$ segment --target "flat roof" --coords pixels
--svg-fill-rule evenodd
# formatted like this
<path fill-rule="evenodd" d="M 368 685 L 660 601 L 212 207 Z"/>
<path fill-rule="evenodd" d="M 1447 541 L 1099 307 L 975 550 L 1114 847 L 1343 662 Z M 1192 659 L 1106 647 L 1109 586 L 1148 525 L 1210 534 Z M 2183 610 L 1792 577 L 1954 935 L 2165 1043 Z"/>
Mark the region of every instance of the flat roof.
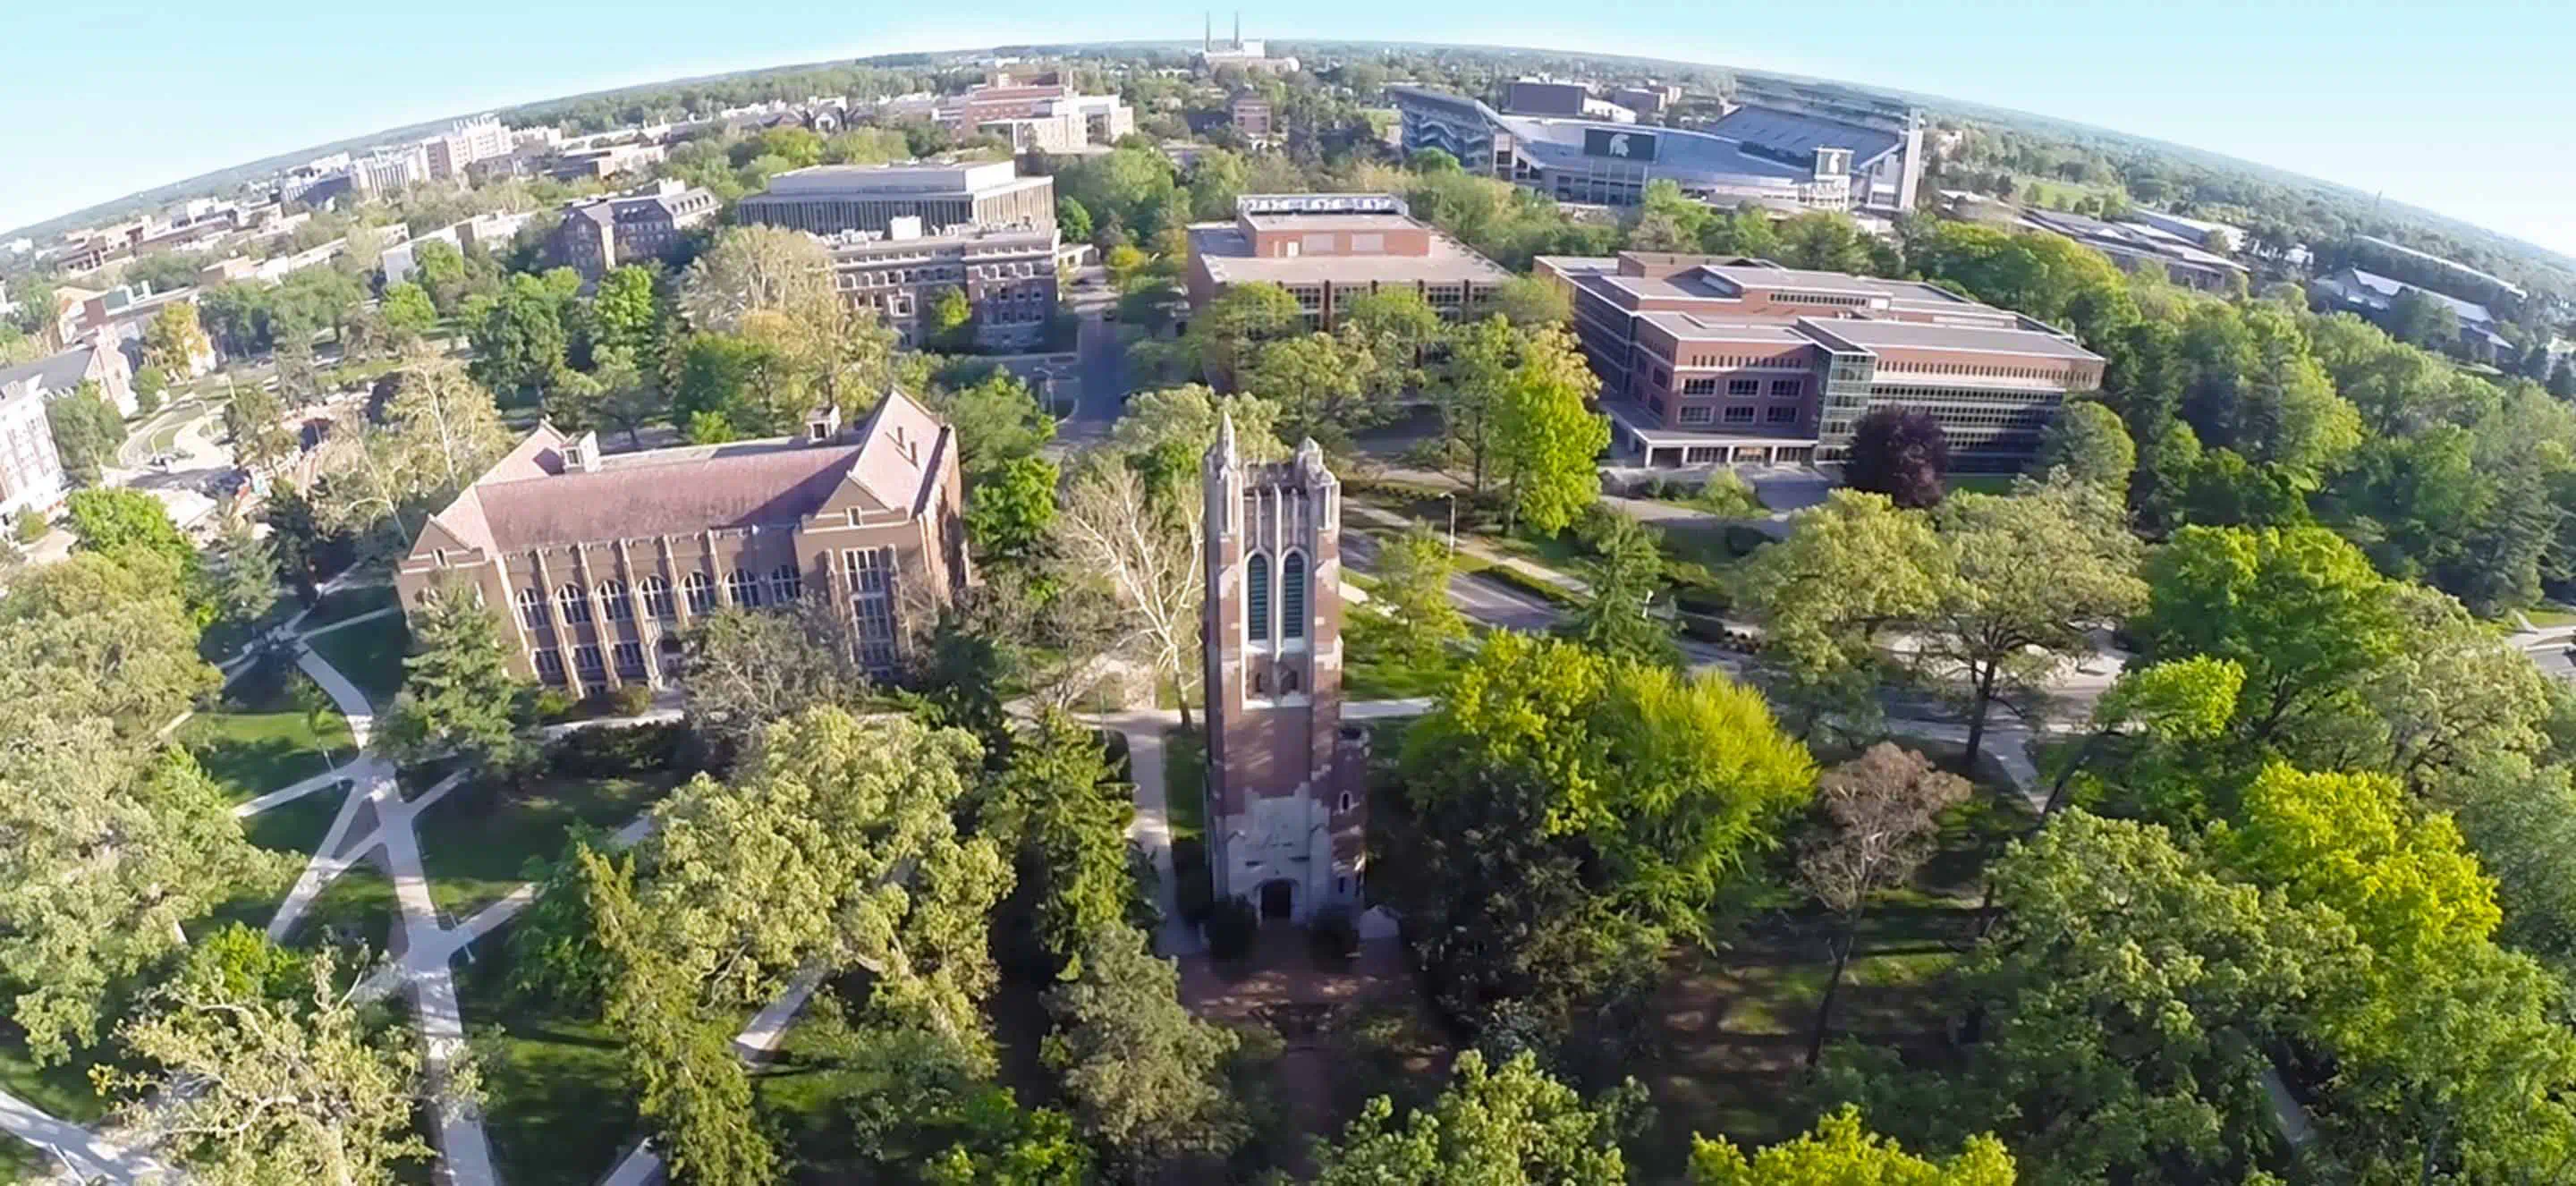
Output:
<path fill-rule="evenodd" d="M 1202 260 L 1212 280 L 1220 284 L 1266 282 L 1284 284 L 1331 283 L 1504 281 L 1513 274 L 1434 229 L 1428 255 L 1329 255 L 1270 257 L 1252 255 L 1249 237 L 1234 223 L 1205 223 L 1188 227 L 1191 254 Z"/>
<path fill-rule="evenodd" d="M 1654 311 L 1637 314 L 1640 319 L 1664 329 L 1678 339 L 1694 341 L 1719 341 L 1782 345 L 1814 346 L 1814 339 L 1798 333 L 1786 322 L 1760 321 L 1707 316 L 1684 312 Z"/>
<path fill-rule="evenodd" d="M 1333 230 L 1358 232 L 1424 229 L 1425 225 L 1405 215 L 1389 213 L 1252 213 L 1239 216 L 1259 230 Z"/>
<path fill-rule="evenodd" d="M 1836 339 L 1861 348 L 1920 348 L 2047 356 L 2060 359 L 2100 361 L 2098 355 L 2055 336 L 2031 330 L 1849 318 L 1831 319 L 1805 318 L 1797 325 L 1829 341 Z"/>
<path fill-rule="evenodd" d="M 746 201 L 774 198 L 806 199 L 854 194 L 918 194 L 999 192 L 1017 186 L 1052 183 L 1052 177 L 1019 177 L 1013 164 L 1005 161 L 957 165 L 910 164 L 867 167 L 839 165 L 816 166 L 775 174 L 762 194 L 749 195 Z"/>

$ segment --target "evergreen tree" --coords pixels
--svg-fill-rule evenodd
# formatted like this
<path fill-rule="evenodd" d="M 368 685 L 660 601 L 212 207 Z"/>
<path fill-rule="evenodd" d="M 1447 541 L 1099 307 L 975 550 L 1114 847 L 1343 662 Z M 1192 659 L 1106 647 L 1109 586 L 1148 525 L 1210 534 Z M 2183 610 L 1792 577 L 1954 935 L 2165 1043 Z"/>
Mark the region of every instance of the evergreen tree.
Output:
<path fill-rule="evenodd" d="M 510 674 L 497 620 L 474 591 L 454 590 L 434 594 L 408 616 L 413 636 L 402 689 L 384 724 L 385 741 L 398 753 L 415 760 L 457 751 L 486 765 L 507 768 L 515 764 L 526 743 L 519 737 L 515 709 L 521 683 Z"/>

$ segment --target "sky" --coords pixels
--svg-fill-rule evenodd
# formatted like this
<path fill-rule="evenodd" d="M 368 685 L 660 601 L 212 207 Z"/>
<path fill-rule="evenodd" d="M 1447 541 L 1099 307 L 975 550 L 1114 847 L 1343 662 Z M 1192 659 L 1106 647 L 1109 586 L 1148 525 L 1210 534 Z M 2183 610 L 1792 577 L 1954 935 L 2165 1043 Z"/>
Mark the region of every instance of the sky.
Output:
<path fill-rule="evenodd" d="M 1613 3 L 1305 0 L 1243 13 L 1247 37 L 1450 42 L 1628 54 L 1814 75 L 1976 101 L 2163 139 L 2351 185 L 2576 255 L 2576 3 L 2559 0 L 2456 0 L 2446 3 L 2173 0 L 2096 3 L 1797 0 L 1617 0 Z M 1015 43 L 1196 38 L 1205 9 L 1170 3 L 914 2 L 443 0 L 435 5 L 191 5 L 133 0 L 0 0 L 0 42 L 18 47 L 0 76 L 0 228 L 22 226 L 160 184 L 333 140 L 545 98 L 685 76 L 877 54 Z"/>

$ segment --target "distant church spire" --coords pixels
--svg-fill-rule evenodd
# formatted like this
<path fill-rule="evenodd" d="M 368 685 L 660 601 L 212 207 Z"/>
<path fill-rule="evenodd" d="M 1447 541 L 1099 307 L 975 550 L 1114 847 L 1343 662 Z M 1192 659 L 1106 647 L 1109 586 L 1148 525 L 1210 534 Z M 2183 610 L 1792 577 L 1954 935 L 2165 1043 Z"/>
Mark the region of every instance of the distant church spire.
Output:
<path fill-rule="evenodd" d="M 1212 12 L 1203 12 L 1203 53 L 1211 52 L 1213 48 L 1212 27 Z"/>
<path fill-rule="evenodd" d="M 1240 15 L 1240 10 L 1236 10 L 1234 14 L 1232 49 L 1240 51 L 1243 45 L 1241 36 Z"/>

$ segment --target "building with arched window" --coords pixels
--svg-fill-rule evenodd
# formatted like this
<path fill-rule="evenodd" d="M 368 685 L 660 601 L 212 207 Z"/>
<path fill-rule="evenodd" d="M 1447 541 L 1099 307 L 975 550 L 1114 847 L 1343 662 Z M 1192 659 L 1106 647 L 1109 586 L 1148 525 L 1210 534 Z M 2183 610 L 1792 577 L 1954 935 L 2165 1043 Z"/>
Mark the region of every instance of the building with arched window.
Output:
<path fill-rule="evenodd" d="M 510 604 L 515 674 L 583 694 L 633 683 L 663 685 L 673 670 L 676 636 L 699 619 L 729 607 L 771 611 L 814 594 L 828 596 L 851 624 L 857 657 L 884 679 L 900 675 L 908 617 L 936 606 L 973 578 L 966 553 L 955 432 L 914 400 L 895 391 L 853 429 L 826 411 L 796 437 L 604 455 L 595 434 L 571 437 L 542 425 L 430 520 L 396 572 L 403 607 L 419 606 L 432 589 L 458 584 L 477 585 L 487 604 Z"/>
<path fill-rule="evenodd" d="M 1230 419 L 1203 464 L 1205 582 L 1203 640 L 1209 742 L 1206 787 L 1214 891 L 1252 903 L 1265 919 L 1308 920 L 1322 907 L 1361 905 L 1368 746 L 1364 732 L 1342 727 L 1338 528 L 1340 488 L 1311 440 L 1287 463 L 1245 462 L 1236 454 Z"/>

